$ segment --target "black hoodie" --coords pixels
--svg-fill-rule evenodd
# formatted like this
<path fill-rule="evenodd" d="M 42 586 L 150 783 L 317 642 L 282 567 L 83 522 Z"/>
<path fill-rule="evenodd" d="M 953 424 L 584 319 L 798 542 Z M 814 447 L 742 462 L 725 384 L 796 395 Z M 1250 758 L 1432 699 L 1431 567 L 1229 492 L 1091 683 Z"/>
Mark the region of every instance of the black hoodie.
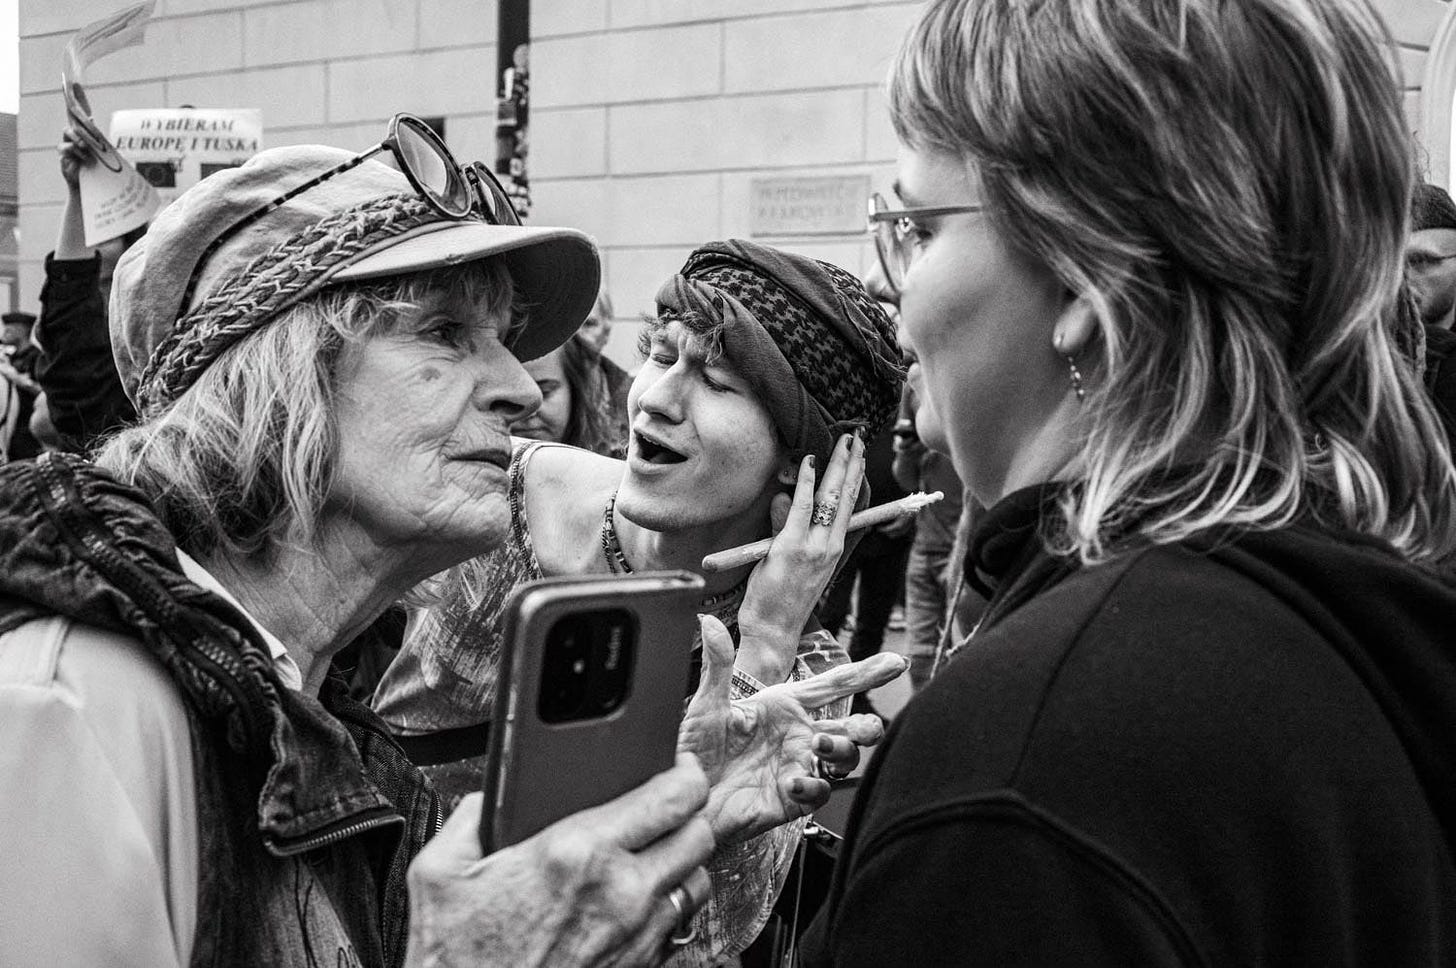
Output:
<path fill-rule="evenodd" d="M 997 593 L 981 631 L 897 720 L 861 787 L 829 899 L 805 941 L 806 965 L 1305 965 L 1456 966 L 1456 583 L 1406 564 L 1378 541 L 1301 526 L 1133 551 L 1103 565 L 1080 569 L 1041 550 L 1035 521 L 1042 495 L 1014 495 L 989 515 L 974 564 L 996 582 Z"/>

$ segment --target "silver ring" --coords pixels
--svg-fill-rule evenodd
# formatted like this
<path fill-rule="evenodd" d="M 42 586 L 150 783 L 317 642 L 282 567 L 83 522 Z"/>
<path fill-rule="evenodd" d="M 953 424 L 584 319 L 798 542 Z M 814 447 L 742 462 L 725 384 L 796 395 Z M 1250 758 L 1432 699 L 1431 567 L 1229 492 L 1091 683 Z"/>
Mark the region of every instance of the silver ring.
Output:
<path fill-rule="evenodd" d="M 815 755 L 814 760 L 814 772 L 816 776 L 832 783 L 843 781 L 851 776 L 853 771 L 841 773 L 826 761 Z"/>
<path fill-rule="evenodd" d="M 673 947 L 682 948 L 696 939 L 697 927 L 691 922 L 692 916 L 688 909 L 690 895 L 685 886 L 679 884 L 668 894 L 667 899 L 676 912 L 677 920 L 675 931 L 667 940 Z"/>
<path fill-rule="evenodd" d="M 815 525 L 822 525 L 827 526 L 832 524 L 837 512 L 837 504 L 826 502 L 815 502 L 810 522 Z"/>

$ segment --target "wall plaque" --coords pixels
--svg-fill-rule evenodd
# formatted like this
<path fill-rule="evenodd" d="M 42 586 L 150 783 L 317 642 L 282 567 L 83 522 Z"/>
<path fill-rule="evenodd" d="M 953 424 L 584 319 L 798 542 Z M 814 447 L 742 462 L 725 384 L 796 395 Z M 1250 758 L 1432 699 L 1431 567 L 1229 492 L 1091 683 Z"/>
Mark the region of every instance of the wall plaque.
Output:
<path fill-rule="evenodd" d="M 870 178 L 867 174 L 841 176 L 783 177 L 756 177 L 751 180 L 751 211 L 750 231 L 753 236 L 834 234 L 852 234 L 864 231 L 866 224 L 866 203 L 870 190 Z"/>

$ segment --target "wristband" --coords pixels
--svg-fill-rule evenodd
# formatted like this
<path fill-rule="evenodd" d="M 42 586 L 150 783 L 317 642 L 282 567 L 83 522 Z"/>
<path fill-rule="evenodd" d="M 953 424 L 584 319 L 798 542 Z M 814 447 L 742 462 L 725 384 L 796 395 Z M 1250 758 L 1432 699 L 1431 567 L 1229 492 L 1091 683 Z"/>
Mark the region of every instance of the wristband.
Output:
<path fill-rule="evenodd" d="M 735 667 L 732 674 L 731 684 L 738 693 L 737 698 L 746 698 L 760 692 L 767 687 L 753 676 Z"/>

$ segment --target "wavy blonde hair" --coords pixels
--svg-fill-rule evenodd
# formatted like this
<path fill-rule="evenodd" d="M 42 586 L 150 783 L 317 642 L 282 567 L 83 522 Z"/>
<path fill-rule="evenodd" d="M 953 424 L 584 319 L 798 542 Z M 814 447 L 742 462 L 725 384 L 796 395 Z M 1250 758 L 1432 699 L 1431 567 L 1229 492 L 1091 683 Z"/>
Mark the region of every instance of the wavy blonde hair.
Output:
<path fill-rule="evenodd" d="M 1412 561 L 1451 557 L 1456 476 L 1438 418 L 1393 339 L 1414 168 L 1398 90 L 1381 50 L 1390 37 L 1368 4 L 1355 0 L 933 0 L 899 53 L 889 83 L 896 132 L 907 145 L 966 158 L 981 176 L 991 216 L 1005 236 L 1091 306 L 1100 338 L 1081 366 L 1098 374 L 1085 402 L 1080 477 L 1063 498 L 1064 531 L 1055 541 L 1088 562 L 1104 559 L 1127 539 L 1174 542 L 1219 526 L 1277 528 L 1301 517 L 1383 538 Z"/>
<path fill-rule="evenodd" d="M 509 312 L 513 327 L 523 324 L 525 309 L 517 301 L 510 276 L 501 261 L 487 259 L 465 265 L 329 288 L 289 308 L 226 351 L 169 408 L 108 440 L 97 456 L 97 463 L 147 494 L 179 546 L 190 553 L 238 558 L 266 557 L 282 546 L 308 546 L 316 536 L 318 520 L 333 486 L 339 442 L 334 414 L 339 366 L 347 347 L 407 329 L 428 297 L 439 295 L 489 314 Z"/>

